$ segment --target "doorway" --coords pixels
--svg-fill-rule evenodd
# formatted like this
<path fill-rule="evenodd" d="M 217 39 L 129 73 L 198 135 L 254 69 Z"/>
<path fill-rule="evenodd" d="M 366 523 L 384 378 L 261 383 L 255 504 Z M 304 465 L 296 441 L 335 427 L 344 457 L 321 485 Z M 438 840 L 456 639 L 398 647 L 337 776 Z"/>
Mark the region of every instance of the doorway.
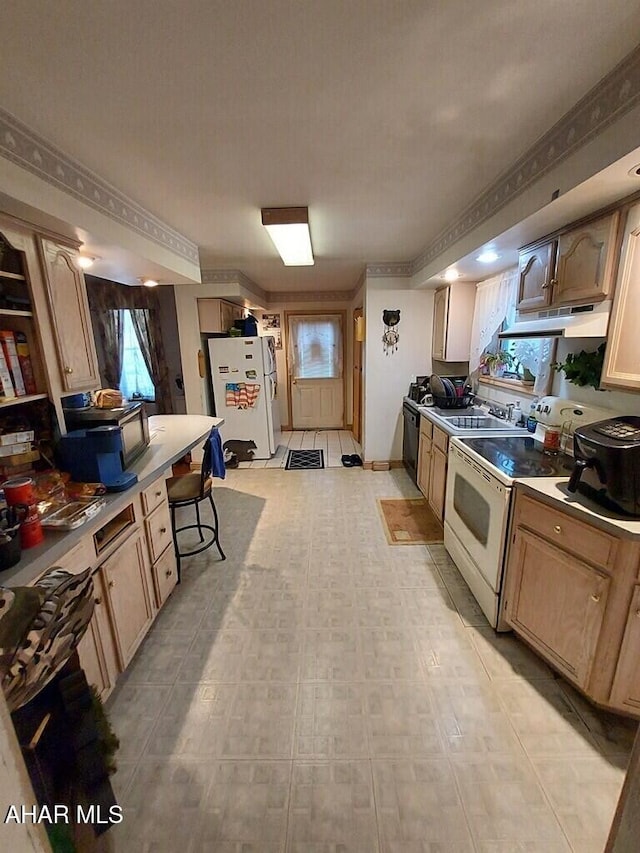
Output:
<path fill-rule="evenodd" d="M 293 430 L 318 429 L 341 429 L 344 425 L 345 378 L 344 373 L 344 312 L 287 312 L 287 355 L 290 422 Z"/>

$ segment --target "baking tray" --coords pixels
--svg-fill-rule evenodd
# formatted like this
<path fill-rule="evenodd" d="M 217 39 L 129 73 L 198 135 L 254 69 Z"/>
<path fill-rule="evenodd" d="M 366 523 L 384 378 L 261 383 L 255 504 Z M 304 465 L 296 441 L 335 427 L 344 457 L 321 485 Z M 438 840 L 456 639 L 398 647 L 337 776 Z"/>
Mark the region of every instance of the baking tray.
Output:
<path fill-rule="evenodd" d="M 63 530 L 71 530 L 80 526 L 99 512 L 106 504 L 106 500 L 102 498 L 78 498 L 65 503 L 45 508 L 41 516 L 41 524 L 45 527 Z"/>

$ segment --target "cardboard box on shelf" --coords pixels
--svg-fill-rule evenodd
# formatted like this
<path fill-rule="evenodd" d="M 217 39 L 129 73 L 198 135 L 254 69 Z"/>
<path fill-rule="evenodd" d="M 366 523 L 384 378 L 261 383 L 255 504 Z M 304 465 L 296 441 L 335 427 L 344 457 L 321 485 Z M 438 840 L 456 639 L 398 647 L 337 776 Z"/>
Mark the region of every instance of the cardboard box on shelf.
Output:
<path fill-rule="evenodd" d="M 12 330 L 0 330 L 0 339 L 6 362 L 10 370 L 16 395 L 23 396 L 27 394 L 19 361 L 14 334 Z"/>
<path fill-rule="evenodd" d="M 24 430 L 26 431 L 14 432 L 9 432 L 0 434 L 0 446 L 13 445 L 33 441 L 35 436 L 34 430 Z"/>
<path fill-rule="evenodd" d="M 23 442 L 10 445 L 4 445 L 0 446 L 0 458 L 9 457 L 29 452 L 32 451 L 31 442 Z"/>
<path fill-rule="evenodd" d="M 26 334 L 22 332 L 14 332 L 17 354 L 27 395 L 37 394 L 37 389 L 30 354 L 29 346 Z"/>
<path fill-rule="evenodd" d="M 0 401 L 15 399 L 16 395 L 11 376 L 2 347 L 0 347 Z"/>

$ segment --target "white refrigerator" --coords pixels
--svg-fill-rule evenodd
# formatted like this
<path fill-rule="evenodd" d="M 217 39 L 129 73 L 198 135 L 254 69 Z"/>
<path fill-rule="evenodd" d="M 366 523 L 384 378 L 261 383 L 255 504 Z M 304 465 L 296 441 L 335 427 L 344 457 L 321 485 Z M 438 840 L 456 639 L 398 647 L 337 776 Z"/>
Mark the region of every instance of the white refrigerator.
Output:
<path fill-rule="evenodd" d="M 276 451 L 281 435 L 276 373 L 275 340 L 270 336 L 210 338 L 208 342 L 211 378 L 216 414 L 225 421 L 220 430 L 223 448 L 235 454 L 240 462 L 255 459 L 269 459 Z"/>

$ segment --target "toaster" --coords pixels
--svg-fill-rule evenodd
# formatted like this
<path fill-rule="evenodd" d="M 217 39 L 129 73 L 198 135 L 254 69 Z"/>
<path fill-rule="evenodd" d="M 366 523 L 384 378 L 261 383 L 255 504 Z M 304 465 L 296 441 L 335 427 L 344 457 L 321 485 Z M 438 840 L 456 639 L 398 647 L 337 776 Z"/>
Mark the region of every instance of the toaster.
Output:
<path fill-rule="evenodd" d="M 568 486 L 569 491 L 582 493 L 599 504 L 615 512 L 640 517 L 640 416 L 620 416 L 576 428 L 574 432 L 574 467 Z"/>

